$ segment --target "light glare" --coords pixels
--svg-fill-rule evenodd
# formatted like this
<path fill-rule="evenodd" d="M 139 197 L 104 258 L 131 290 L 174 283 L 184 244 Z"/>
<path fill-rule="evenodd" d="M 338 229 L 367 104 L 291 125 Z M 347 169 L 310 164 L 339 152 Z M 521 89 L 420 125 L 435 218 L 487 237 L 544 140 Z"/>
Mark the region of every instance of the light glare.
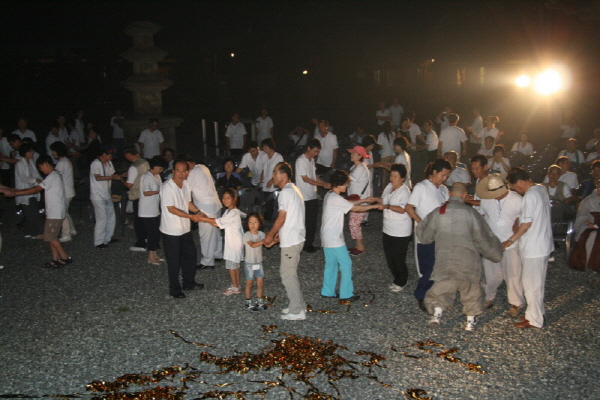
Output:
<path fill-rule="evenodd" d="M 305 70 L 303 72 L 304 75 L 308 74 L 308 72 L 309 71 Z"/>
<path fill-rule="evenodd" d="M 563 84 L 561 75 L 557 70 L 549 69 L 539 74 L 535 79 L 534 84 L 535 90 L 539 93 L 543 95 L 549 95 L 557 92 L 561 89 Z"/>
<path fill-rule="evenodd" d="M 525 75 L 522 75 L 515 79 L 515 81 L 516 85 L 520 87 L 526 87 L 530 85 L 531 81 L 529 76 Z"/>

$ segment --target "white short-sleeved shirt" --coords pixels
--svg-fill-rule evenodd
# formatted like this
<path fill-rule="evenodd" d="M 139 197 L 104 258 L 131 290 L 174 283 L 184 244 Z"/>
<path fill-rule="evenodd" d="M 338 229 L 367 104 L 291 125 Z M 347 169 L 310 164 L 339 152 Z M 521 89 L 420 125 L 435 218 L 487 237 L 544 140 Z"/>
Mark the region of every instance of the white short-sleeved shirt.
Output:
<path fill-rule="evenodd" d="M 571 190 L 579 188 L 579 184 L 577 174 L 573 172 L 567 171 L 560 176 L 558 180 L 565 183 L 568 187 Z M 546 183 L 549 181 L 547 175 L 542 183 Z"/>
<path fill-rule="evenodd" d="M 439 137 L 439 141 L 443 142 L 441 151 L 442 155 L 443 155 L 450 151 L 456 151 L 460 156 L 461 152 L 461 143 L 467 140 L 465 133 L 462 129 L 455 126 L 449 126 L 442 130 Z"/>
<path fill-rule="evenodd" d="M 516 142 L 513 146 L 511 150 L 513 152 L 517 151 L 525 155 L 533 155 L 533 147 L 531 143 L 527 142 L 525 146 L 523 147 L 521 146 L 521 142 Z"/>
<path fill-rule="evenodd" d="M 597 152 L 591 152 L 587 157 L 585 161 L 587 162 L 591 162 L 597 159 L 598 159 L 599 155 Z"/>
<path fill-rule="evenodd" d="M 255 161 L 252 157 L 252 154 L 248 152 L 243 156 L 238 168 L 245 169 L 243 168 L 248 168 L 252 174 L 251 181 L 252 185 L 259 185 L 260 181 L 261 174 L 263 170 L 263 165 L 266 154 L 259 149 L 259 153 Z"/>
<path fill-rule="evenodd" d="M 569 153 L 568 150 L 564 150 L 559 153 L 559 157 L 565 156 L 568 157 L 571 162 L 571 163 L 580 164 L 584 162 L 585 158 L 583 154 L 580 150 L 575 150 L 575 152 L 573 153 Z"/>
<path fill-rule="evenodd" d="M 50 148 L 51 145 L 56 142 L 65 142 L 68 140 L 69 136 L 68 134 L 64 135 L 60 134 L 64 131 L 60 131 L 58 135 L 59 136 L 55 136 L 50 132 L 46 138 L 46 150 L 48 155 L 52 156 L 52 152 Z"/>
<path fill-rule="evenodd" d="M 460 167 L 456 167 L 451 173 L 445 183 L 445 185 L 449 187 L 450 186 L 454 183 L 457 182 L 461 182 L 466 184 L 470 184 L 471 183 L 471 179 L 469 174 L 466 169 Z"/>
<path fill-rule="evenodd" d="M 489 160 L 488 165 L 488 172 L 491 173 L 508 173 L 508 170 L 505 169 L 502 163 L 499 163 L 495 162 L 493 158 Z M 510 161 L 506 158 L 503 157 L 502 159 L 509 169 L 510 169 Z"/>
<path fill-rule="evenodd" d="M 351 180 L 350 180 L 347 191 L 347 195 L 353 195 L 355 194 L 360 196 L 360 198 L 366 198 L 370 197 L 371 193 L 370 182 L 370 174 L 368 168 L 364 162 L 353 166 L 350 170 L 349 176 Z"/>
<path fill-rule="evenodd" d="M 270 188 L 267 186 L 268 181 L 272 179 L 273 171 L 275 167 L 278 163 L 285 161 L 280 153 L 275 152 L 270 160 L 266 154 L 263 159 L 263 184 L 262 188 L 264 192 L 273 192 L 277 190 L 277 188 L 273 183 Z"/>
<path fill-rule="evenodd" d="M 472 125 L 471 123 L 471 128 L 480 139 L 476 139 L 474 135 L 473 134 L 470 138 L 471 143 L 476 144 L 480 144 L 483 142 L 481 137 L 482 133 L 482 131 L 484 128 L 483 124 L 483 120 L 481 116 L 477 116 L 473 121 Z"/>
<path fill-rule="evenodd" d="M 267 116 L 264 120 L 261 115 L 256 119 L 257 137 L 257 141 L 259 144 L 265 139 L 271 137 L 271 130 L 274 126 L 271 117 Z"/>
<path fill-rule="evenodd" d="M 428 132 L 426 137 L 427 151 L 434 151 L 438 149 L 439 140 L 437 134 L 433 130 L 429 132 Z"/>
<path fill-rule="evenodd" d="M 45 207 L 46 217 L 49 219 L 64 219 L 66 215 L 66 203 L 63 179 L 59 172 L 55 170 L 48 174 L 44 180 L 38 185 L 45 189 Z"/>
<path fill-rule="evenodd" d="M 410 135 L 411 141 L 411 143 L 417 143 L 417 136 L 421 134 L 421 130 L 419 126 L 413 122 L 411 122 L 411 124 L 408 130 Z"/>
<path fill-rule="evenodd" d="M 407 172 L 405 182 L 405 183 L 410 189 L 412 187 L 411 174 L 412 167 L 411 166 L 411 159 L 409 154 L 405 151 L 403 153 L 396 155 L 395 161 L 393 162 L 402 164 L 406 166 Z"/>
<path fill-rule="evenodd" d="M 6 137 L 3 137 L 0 141 L 0 153 L 9 158 L 10 158 L 11 153 L 12 149 L 10 146 Z M 4 161 L 0 167 L 0 169 L 6 170 L 11 168 L 11 164 Z"/>
<path fill-rule="evenodd" d="M 430 212 L 444 204 L 448 200 L 449 196 L 447 187 L 443 185 L 436 187 L 430 180 L 426 179 L 416 184 L 410 196 L 408 203 L 406 203 L 415 206 L 417 215 L 423 220 Z"/>
<path fill-rule="evenodd" d="M 134 184 L 137 178 L 138 174 L 137 168 L 135 166 L 131 165 L 128 169 L 128 173 L 127 180 L 126 182 L 130 184 Z"/>
<path fill-rule="evenodd" d="M 308 137 L 308 136 L 309 135 L 305 134 L 300 138 L 297 134 L 293 134 L 292 136 L 291 134 L 291 140 L 294 142 L 295 146 L 302 146 L 306 145 Z"/>
<path fill-rule="evenodd" d="M 344 222 L 344 215 L 349 212 L 353 205 L 353 204 L 331 190 L 325 196 L 323 204 L 321 230 L 320 229 L 321 243 L 322 247 L 327 248 L 337 248 L 345 245 L 343 230 Z"/>
<path fill-rule="evenodd" d="M 18 134 L 22 141 L 25 137 L 28 137 L 32 139 L 35 144 L 37 142 L 37 138 L 34 132 L 28 129 L 25 130 L 25 132 L 22 132 L 18 129 L 15 130 L 11 133 L 14 134 Z"/>
<path fill-rule="evenodd" d="M 265 233 L 259 230 L 256 235 L 252 234 L 249 230 L 243 234 L 243 242 L 245 250 L 244 260 L 246 264 L 257 264 L 263 262 L 262 250 L 262 246 L 254 247 L 247 245 L 249 241 L 255 242 L 259 242 L 265 239 Z"/>
<path fill-rule="evenodd" d="M 236 208 L 226 210 L 224 214 L 215 220 L 219 228 L 225 231 L 224 248 L 223 259 L 236 263 L 241 263 L 243 256 L 244 246 L 242 238 L 244 234 L 241 220 L 240 211 Z"/>
<path fill-rule="evenodd" d="M 532 223 L 530 227 L 520 239 L 519 244 L 520 256 L 527 258 L 547 257 L 554 249 L 553 237 L 550 216 L 550 200 L 547 192 L 543 186 L 535 184 L 524 194 L 520 216 L 520 223 Z"/>
<path fill-rule="evenodd" d="M 333 162 L 333 156 L 334 150 L 339 147 L 338 143 L 337 136 L 330 132 L 328 132 L 325 137 L 322 137 L 320 133 L 315 136 L 321 143 L 321 151 L 319 154 L 316 162 L 329 168 Z"/>
<path fill-rule="evenodd" d="M 482 129 L 480 135 L 481 133 L 482 142 L 485 143 L 485 139 L 488 137 L 492 137 L 494 138 L 494 142 L 496 142 L 498 137 L 499 131 L 497 128 L 494 127 L 489 130 L 487 130 L 487 128 Z"/>
<path fill-rule="evenodd" d="M 572 194 L 570 190 L 566 184 L 562 184 L 563 191 L 562 195 L 566 198 L 568 198 L 572 196 Z M 547 190 L 549 195 L 551 198 L 555 196 L 558 188 L 558 184 L 557 186 L 553 188 L 549 186 L 548 187 L 544 186 Z"/>
<path fill-rule="evenodd" d="M 20 190 L 32 188 L 38 185 L 37 179 L 42 179 L 36 167 L 34 160 L 29 160 L 29 162 L 24 158 L 19 158 L 19 160 L 15 166 L 15 188 Z M 40 193 L 16 196 L 16 204 L 28 204 L 30 198 L 40 199 Z"/>
<path fill-rule="evenodd" d="M 59 161 L 55 167 L 55 170 L 59 172 L 62 177 L 64 185 L 65 194 L 66 198 L 71 198 L 75 196 L 74 182 L 73 173 L 73 169 L 71 161 L 66 157 L 62 157 Z"/>
<path fill-rule="evenodd" d="M 560 126 L 560 128 L 563 132 L 561 136 L 561 138 L 565 138 L 567 139 L 571 138 L 575 138 L 576 136 L 579 132 L 580 131 L 578 126 L 576 125 L 573 126 L 567 123 Z"/>
<path fill-rule="evenodd" d="M 208 168 L 204 165 L 198 164 L 190 171 L 186 181 L 188 184 L 192 193 L 194 205 L 201 211 L 211 218 L 215 218 L 219 210 L 222 206 L 215 185 L 214 180 Z"/>
<path fill-rule="evenodd" d="M 522 202 L 522 196 L 513 191 L 509 191 L 508 195 L 504 198 L 500 200 L 492 199 L 484 199 L 480 200 L 479 212 L 483 215 L 485 219 L 492 231 L 501 242 L 508 240 L 513 235 L 513 226 L 516 219 L 520 217 Z M 518 245 L 518 240 L 509 247 L 510 249 Z"/>
<path fill-rule="evenodd" d="M 110 161 L 105 165 L 98 159 L 96 159 L 91 163 L 90 170 L 90 198 L 93 200 L 111 200 L 111 190 L 112 180 L 96 180 L 95 175 L 99 175 L 104 177 L 113 175 L 115 172 L 113 165 Z"/>
<path fill-rule="evenodd" d="M 225 136 L 229 138 L 230 149 L 242 149 L 244 146 L 244 137 L 247 133 L 246 129 L 243 123 L 239 122 L 235 125 L 232 123 L 230 123 L 227 128 Z"/>
<path fill-rule="evenodd" d="M 153 157 L 161 154 L 160 149 L 160 144 L 164 142 L 164 138 L 161 131 L 157 129 L 152 132 L 148 129 L 141 132 L 138 142 L 142 143 L 144 144 L 143 155 L 144 153 L 144 158 L 149 159 Z"/>
<path fill-rule="evenodd" d="M 303 180 L 301 176 L 305 176 L 310 179 L 316 181 L 316 168 L 315 159 L 309 160 L 304 153 L 297 158 L 295 165 L 295 184 L 301 192 L 305 201 L 313 200 L 317 198 L 317 186 L 311 184 Z"/>
<path fill-rule="evenodd" d="M 73 129 L 69 135 L 68 140 L 68 142 L 72 143 L 76 146 L 82 146 L 82 143 L 80 139 L 80 135 L 78 130 L 77 129 Z M 72 148 L 68 148 L 70 152 L 75 152 L 76 150 Z"/>
<path fill-rule="evenodd" d="M 280 247 L 287 248 L 305 241 L 305 215 L 304 200 L 300 191 L 294 184 L 289 183 L 280 191 L 278 198 L 278 210 L 286 211 L 286 218 L 284 224 L 279 233 L 280 239 Z"/>
<path fill-rule="evenodd" d="M 180 188 L 171 178 L 163 183 L 160 190 L 161 208 L 161 221 L 159 229 L 162 233 L 173 236 L 180 236 L 190 232 L 191 226 L 191 220 L 188 218 L 183 218 L 171 213 L 168 209 L 169 206 L 173 206 L 185 213 L 189 213 L 189 203 L 191 199 L 191 191 L 189 186 L 185 180 Z"/>
<path fill-rule="evenodd" d="M 400 124 L 401 118 L 404 112 L 403 107 L 400 105 L 396 105 L 398 106 L 391 105 L 389 108 L 391 120 L 391 124 L 395 126 L 399 126 Z"/>
<path fill-rule="evenodd" d="M 395 139 L 395 135 L 393 134 L 389 135 L 385 132 L 381 132 L 378 136 L 377 140 L 377 144 L 381 146 L 381 152 L 380 150 L 381 157 L 386 157 L 395 155 L 394 146 L 393 148 L 393 143 Z"/>
<path fill-rule="evenodd" d="M 113 138 L 124 138 L 124 133 L 123 129 L 119 126 L 118 122 L 123 119 L 125 117 L 113 116 L 110 123 L 113 129 Z"/>
<path fill-rule="evenodd" d="M 377 110 L 376 113 L 376 118 L 379 117 L 391 117 L 391 113 L 389 109 L 386 109 L 382 110 Z M 378 125 L 384 125 L 382 124 L 386 121 L 384 120 L 377 120 Z"/>
<path fill-rule="evenodd" d="M 144 195 L 144 192 L 155 191 L 160 191 L 162 185 L 162 181 L 159 175 L 153 175 L 149 170 L 142 175 L 140 182 L 140 195 L 138 209 L 138 216 L 142 218 L 152 218 L 160 215 L 160 195 L 159 193 L 149 196 Z"/>
<path fill-rule="evenodd" d="M 399 213 L 386 209 L 383 212 L 383 233 L 395 237 L 406 237 L 411 235 L 412 231 L 412 220 L 408 213 Z M 392 190 L 392 185 L 388 184 L 384 190 L 382 195 L 383 205 L 399 206 L 405 208 L 411 194 L 410 189 L 405 185 L 400 186 L 397 190 Z"/>

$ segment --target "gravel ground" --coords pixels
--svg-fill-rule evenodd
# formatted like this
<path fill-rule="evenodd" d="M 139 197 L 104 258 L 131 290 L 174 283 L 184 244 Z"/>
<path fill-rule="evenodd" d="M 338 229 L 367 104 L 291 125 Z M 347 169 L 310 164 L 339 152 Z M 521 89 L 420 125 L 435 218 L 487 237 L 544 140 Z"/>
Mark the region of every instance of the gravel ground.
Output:
<path fill-rule="evenodd" d="M 381 248 L 381 213 L 371 213 L 371 226 L 364 228 L 367 253 L 353 259 L 355 288 L 363 297 L 349 308 L 319 296 L 323 265 L 323 253 L 302 254 L 299 274 L 305 298 L 314 310 L 329 310 L 337 313 L 309 313 L 305 321 L 280 321 L 280 309 L 286 306 L 285 293 L 278 276 L 279 248 L 265 251 L 266 296 L 275 297 L 274 305 L 264 312 L 250 313 L 243 308 L 243 295 L 223 296 L 220 292 L 230 284 L 222 262 L 215 270 L 199 271 L 196 280 L 206 284 L 205 291 L 189 292 L 187 299 L 178 300 L 168 297 L 166 266 L 147 265 L 145 253 L 133 253 L 127 249 L 133 242 L 133 230 L 125 227 L 125 237 L 105 251 L 92 247 L 93 224 L 86 218 L 76 218 L 78 235 L 65 246 L 75 263 L 58 271 L 40 268 L 50 257 L 46 243 L 22 238 L 21 228 L 16 227 L 12 203 L 3 201 L 4 216 L 1 228 L 4 243 L 0 260 L 5 268 L 0 271 L 0 333 L 1 355 L 0 395 L 17 394 L 32 396 L 85 393 L 85 385 L 95 380 L 111 381 L 124 374 L 148 374 L 158 368 L 189 365 L 207 373 L 218 369 L 199 360 L 203 350 L 222 357 L 244 352 L 259 353 L 283 332 L 331 341 L 347 348 L 336 352 L 351 361 L 368 362 L 368 356 L 354 354 L 360 350 L 382 354 L 386 359 L 372 369 L 350 363 L 360 376 L 355 379 L 342 379 L 336 383 L 342 399 L 399 399 L 407 389 L 424 389 L 433 399 L 600 399 L 598 369 L 600 318 L 600 277 L 593 273 L 568 270 L 563 249 L 549 266 L 546 290 L 546 326 L 542 329 L 520 330 L 512 326 L 513 320 L 503 314 L 507 307 L 505 287 L 501 286 L 495 307 L 480 316 L 476 332 L 465 332 L 460 304 L 445 314 L 443 326 L 437 331 L 427 327 L 428 316 L 420 311 L 412 294 L 417 279 L 412 250 L 409 255 L 410 276 L 407 290 L 394 294 L 387 289 L 391 280 Z M 266 387 L 248 380 L 276 380 L 278 376 L 304 395 L 309 387 L 274 369 L 250 374 L 207 374 L 198 379 L 212 384 L 191 382 L 184 398 L 203 398 L 203 391 L 255 391 Z M 427 339 L 443 344 L 443 349 L 460 348 L 454 355 L 466 363 L 478 363 L 487 373 L 483 375 L 412 346 Z M 289 399 L 291 393 L 281 386 L 269 390 L 266 399 Z M 322 373 L 311 380 L 323 392 L 336 395 Z M 197 347 L 172 336 L 171 329 L 192 342 L 212 345 L 219 349 Z M 277 325 L 277 331 L 265 336 L 261 325 Z M 372 374 L 391 388 L 366 377 Z M 222 389 L 213 384 L 236 382 Z M 392 348 L 423 358 L 407 357 Z"/>

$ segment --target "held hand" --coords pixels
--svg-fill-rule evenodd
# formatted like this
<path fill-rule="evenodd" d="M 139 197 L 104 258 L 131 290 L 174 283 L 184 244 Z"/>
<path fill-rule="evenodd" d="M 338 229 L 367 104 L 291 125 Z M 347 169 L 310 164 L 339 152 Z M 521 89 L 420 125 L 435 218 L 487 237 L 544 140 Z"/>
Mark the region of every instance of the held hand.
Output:
<path fill-rule="evenodd" d="M 503 242 L 502 245 L 503 249 L 505 250 L 513 244 L 513 242 L 506 240 L 508 241 Z"/>
<path fill-rule="evenodd" d="M 200 215 L 199 214 L 195 215 L 191 215 L 190 219 L 194 222 L 198 223 L 199 221 L 200 223 L 202 218 L 204 218 Z"/>
<path fill-rule="evenodd" d="M 263 241 L 263 244 L 267 247 L 268 247 L 272 246 L 273 242 L 273 234 L 272 236 L 269 232 Z"/>
<path fill-rule="evenodd" d="M 373 206 L 373 209 L 382 210 L 386 209 L 386 206 L 382 204 L 377 204 Z"/>
<path fill-rule="evenodd" d="M 43 181 L 40 179 L 36 179 L 37 184 L 38 183 L 41 183 Z"/>

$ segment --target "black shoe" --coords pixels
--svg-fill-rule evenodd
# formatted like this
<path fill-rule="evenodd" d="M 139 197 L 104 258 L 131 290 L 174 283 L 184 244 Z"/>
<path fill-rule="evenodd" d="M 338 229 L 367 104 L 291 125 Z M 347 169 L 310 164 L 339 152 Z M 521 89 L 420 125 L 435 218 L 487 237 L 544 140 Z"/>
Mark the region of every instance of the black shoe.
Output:
<path fill-rule="evenodd" d="M 112 239 L 109 241 L 109 244 L 111 244 L 119 242 L 119 239 L 110 238 Z"/>
<path fill-rule="evenodd" d="M 428 314 L 429 314 L 429 313 L 424 303 L 424 300 L 418 300 L 418 304 L 420 309 L 424 312 Z"/>
<path fill-rule="evenodd" d="M 96 246 L 97 249 L 102 249 L 110 247 L 106 244 L 101 244 Z"/>
<path fill-rule="evenodd" d="M 329 296 L 321 295 L 321 298 L 333 298 L 331 299 L 339 298 L 339 294 L 338 296 L 337 294 L 333 296 Z"/>
<path fill-rule="evenodd" d="M 184 291 L 199 290 L 203 290 L 204 288 L 204 284 L 196 283 L 195 284 L 192 288 L 183 288 Z"/>
<path fill-rule="evenodd" d="M 302 249 L 308 253 L 314 253 L 319 251 L 320 249 L 319 247 L 313 246 L 312 245 L 310 246 L 305 247 Z"/>
<path fill-rule="evenodd" d="M 172 297 L 178 299 L 182 298 L 186 298 L 186 295 L 184 293 L 180 292 L 180 293 L 173 294 Z"/>
<path fill-rule="evenodd" d="M 349 298 L 341 299 L 339 300 L 341 301 L 349 301 L 351 302 L 356 301 L 360 299 L 360 296 L 359 295 L 355 295 Z"/>
<path fill-rule="evenodd" d="M 213 269 L 215 268 L 214 264 L 213 266 L 209 266 L 201 264 L 200 264 L 196 266 L 196 269 L 203 269 L 201 270 L 208 269 Z"/>

